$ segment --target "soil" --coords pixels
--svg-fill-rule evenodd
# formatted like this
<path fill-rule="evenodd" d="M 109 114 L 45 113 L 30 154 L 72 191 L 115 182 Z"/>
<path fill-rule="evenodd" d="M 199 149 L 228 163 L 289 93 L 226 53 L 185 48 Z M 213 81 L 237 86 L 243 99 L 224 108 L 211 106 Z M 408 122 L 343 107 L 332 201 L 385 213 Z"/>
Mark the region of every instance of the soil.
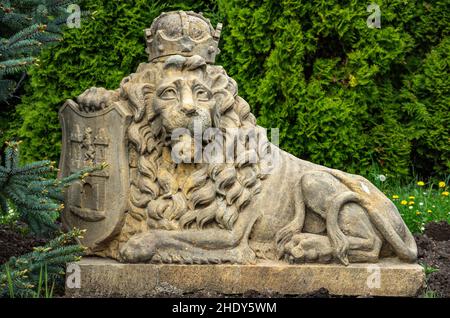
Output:
<path fill-rule="evenodd" d="M 436 223 L 430 223 L 426 225 L 423 235 L 416 235 L 415 237 L 418 247 L 418 262 L 439 270 L 429 274 L 427 278 L 427 289 L 438 293 L 440 297 L 450 298 L 450 224 L 444 221 Z"/>
<path fill-rule="evenodd" d="M 423 234 L 415 235 L 418 248 L 418 262 L 439 270 L 429 274 L 427 278 L 427 289 L 431 291 L 437 292 L 440 297 L 450 298 L 450 224 L 444 221 L 436 223 L 430 223 L 426 226 Z M 32 251 L 34 247 L 44 245 L 47 241 L 30 235 L 24 235 L 15 228 L 4 225 L 0 225 L 0 264 L 5 263 L 11 256 L 19 256 Z M 276 294 L 261 294 L 256 292 L 250 291 L 242 295 L 232 295 L 235 296 L 252 298 L 271 297 L 293 297 L 316 298 L 322 298 L 341 297 L 332 295 L 325 289 L 321 289 L 315 292 L 303 295 L 291 296 Z M 200 291 L 195 293 L 184 295 L 186 297 L 196 297 L 200 298 L 209 297 L 229 297 L 230 295 L 211 294 L 210 292 Z"/>
<path fill-rule="evenodd" d="M 8 261 L 10 257 L 23 255 L 32 251 L 34 247 L 40 246 L 46 244 L 47 240 L 38 238 L 32 235 L 26 235 L 21 233 L 20 227 L 16 226 L 13 228 L 7 225 L 0 225 L 0 265 Z"/>
<path fill-rule="evenodd" d="M 425 228 L 425 234 L 430 238 L 436 241 L 449 241 L 450 239 L 450 224 L 444 221 L 440 221 L 442 222 L 436 222 L 428 223 Z"/>
<path fill-rule="evenodd" d="M 341 296 L 331 295 L 326 288 L 322 288 L 318 290 L 311 293 L 298 295 L 287 295 L 276 293 L 260 293 L 256 291 L 250 290 L 242 294 L 224 294 L 203 290 L 196 291 L 191 293 L 185 293 L 181 295 L 175 295 L 170 293 L 166 293 L 162 292 L 155 297 L 162 298 L 177 298 L 181 297 L 186 298 L 243 298 L 347 298 L 347 296 Z"/>

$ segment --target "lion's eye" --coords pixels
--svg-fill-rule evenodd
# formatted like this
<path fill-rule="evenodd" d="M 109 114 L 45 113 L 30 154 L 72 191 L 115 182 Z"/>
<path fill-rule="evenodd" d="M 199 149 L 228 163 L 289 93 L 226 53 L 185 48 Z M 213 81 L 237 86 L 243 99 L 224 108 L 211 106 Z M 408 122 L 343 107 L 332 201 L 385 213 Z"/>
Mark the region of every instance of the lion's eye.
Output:
<path fill-rule="evenodd" d="M 160 98 L 169 100 L 177 98 L 177 93 L 175 89 L 171 88 L 167 88 L 160 94 Z"/>
<path fill-rule="evenodd" d="M 198 100 L 203 101 L 208 101 L 209 99 L 209 95 L 207 91 L 203 89 L 198 89 L 196 93 L 197 97 Z"/>

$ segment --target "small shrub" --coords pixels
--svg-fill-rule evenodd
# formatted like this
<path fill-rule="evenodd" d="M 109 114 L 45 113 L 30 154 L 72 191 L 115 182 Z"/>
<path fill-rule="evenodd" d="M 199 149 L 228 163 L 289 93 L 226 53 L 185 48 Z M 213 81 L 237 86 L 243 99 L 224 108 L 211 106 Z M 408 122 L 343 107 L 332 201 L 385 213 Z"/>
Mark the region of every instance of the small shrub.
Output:
<path fill-rule="evenodd" d="M 9 297 L 13 298 L 18 297 L 42 297 L 50 298 L 53 294 L 55 286 L 61 286 L 64 281 L 65 267 L 67 263 L 78 261 L 83 254 L 85 248 L 75 243 L 75 240 L 81 238 L 83 232 L 79 230 L 74 230 L 70 232 L 62 234 L 44 246 L 35 248 L 33 252 L 27 254 L 19 257 L 13 257 L 6 263 L 0 266 L 0 297 Z"/>
<path fill-rule="evenodd" d="M 78 179 L 82 180 L 90 174 L 88 173 L 101 168 L 96 166 L 83 169 L 65 178 L 59 179 L 50 178 L 50 175 L 57 170 L 54 166 L 54 163 L 47 160 L 35 162 L 21 166 L 20 163 L 18 142 L 11 142 L 5 150 L 4 163 L 0 165 L 0 214 L 6 218 L 15 216 L 13 211 L 16 211 L 21 221 L 25 222 L 33 233 L 40 235 L 45 235 L 57 228 L 55 222 L 59 215 L 59 211 L 64 207 L 61 202 L 63 201 L 63 192 L 65 188 L 69 186 L 71 182 Z"/>

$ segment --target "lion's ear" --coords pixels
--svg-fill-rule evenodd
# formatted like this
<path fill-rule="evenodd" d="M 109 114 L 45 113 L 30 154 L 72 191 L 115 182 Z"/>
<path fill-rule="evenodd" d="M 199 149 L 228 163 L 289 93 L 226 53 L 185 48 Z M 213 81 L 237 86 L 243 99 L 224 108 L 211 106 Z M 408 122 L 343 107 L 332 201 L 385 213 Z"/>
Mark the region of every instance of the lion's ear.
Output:
<path fill-rule="evenodd" d="M 142 120 L 144 116 L 146 111 L 151 105 L 151 95 L 154 90 L 152 85 L 145 83 L 133 83 L 128 80 L 124 79 L 121 84 L 121 93 L 122 97 L 128 99 L 130 107 L 133 113 L 135 122 L 138 122 Z"/>

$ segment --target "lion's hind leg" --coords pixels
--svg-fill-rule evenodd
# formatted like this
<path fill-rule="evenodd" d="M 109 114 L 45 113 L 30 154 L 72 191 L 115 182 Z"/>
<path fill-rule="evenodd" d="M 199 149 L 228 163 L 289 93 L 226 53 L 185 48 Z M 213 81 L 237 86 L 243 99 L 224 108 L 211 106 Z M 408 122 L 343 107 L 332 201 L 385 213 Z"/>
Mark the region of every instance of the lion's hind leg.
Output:
<path fill-rule="evenodd" d="M 291 240 L 285 245 L 283 251 L 284 259 L 291 263 L 305 263 L 310 262 L 327 263 L 336 259 L 334 249 L 329 239 L 326 235 L 322 235 L 307 233 L 301 233 L 293 236 Z M 347 236 L 349 247 L 347 255 L 349 263 L 358 263 L 377 262 L 382 243 L 381 239 L 374 233 L 365 233 L 364 237 L 352 236 Z M 349 233 L 345 229 L 344 232 Z"/>
<path fill-rule="evenodd" d="M 309 261 L 321 258 L 327 260 L 331 250 L 331 254 L 346 266 L 350 262 L 370 262 L 378 260 L 378 258 L 382 243 L 381 239 L 371 222 L 366 212 L 359 202 L 359 196 L 350 190 L 332 175 L 324 171 L 312 171 L 302 176 L 301 183 L 303 198 L 306 207 L 326 220 L 327 230 L 326 236 L 303 233 L 297 237 L 298 243 L 294 242 L 286 244 L 288 254 L 300 260 Z M 300 256 L 292 255 L 292 251 Z"/>
<path fill-rule="evenodd" d="M 366 212 L 362 207 L 355 203 L 348 203 L 341 209 L 339 220 L 339 225 L 343 232 L 346 236 L 349 244 L 347 257 L 349 262 L 353 263 L 364 262 L 376 262 L 378 261 L 381 248 L 383 242 L 380 235 L 372 224 Z"/>

